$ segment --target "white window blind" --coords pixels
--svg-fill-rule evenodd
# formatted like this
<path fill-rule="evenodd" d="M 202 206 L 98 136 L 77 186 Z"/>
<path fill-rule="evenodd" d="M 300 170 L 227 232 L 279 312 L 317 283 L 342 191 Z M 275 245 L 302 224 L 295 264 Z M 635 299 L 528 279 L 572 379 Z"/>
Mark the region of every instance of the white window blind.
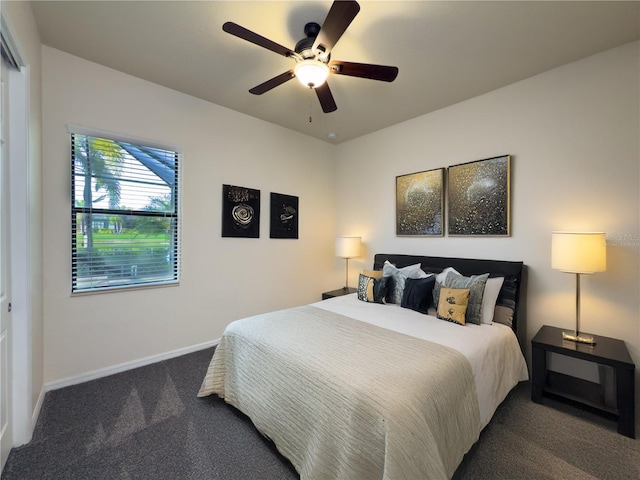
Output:
<path fill-rule="evenodd" d="M 179 279 L 179 152 L 78 133 L 71 133 L 72 187 L 72 292 L 76 293 L 144 286 L 177 283 Z"/>

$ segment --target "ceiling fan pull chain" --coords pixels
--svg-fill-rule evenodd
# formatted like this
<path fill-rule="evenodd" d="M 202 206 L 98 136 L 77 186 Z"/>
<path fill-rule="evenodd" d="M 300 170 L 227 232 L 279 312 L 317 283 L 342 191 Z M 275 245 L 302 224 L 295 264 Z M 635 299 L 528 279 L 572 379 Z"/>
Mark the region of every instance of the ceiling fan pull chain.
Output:
<path fill-rule="evenodd" d="M 312 88 L 309 88 L 309 123 L 312 123 L 312 109 L 311 98 L 311 94 Z"/>

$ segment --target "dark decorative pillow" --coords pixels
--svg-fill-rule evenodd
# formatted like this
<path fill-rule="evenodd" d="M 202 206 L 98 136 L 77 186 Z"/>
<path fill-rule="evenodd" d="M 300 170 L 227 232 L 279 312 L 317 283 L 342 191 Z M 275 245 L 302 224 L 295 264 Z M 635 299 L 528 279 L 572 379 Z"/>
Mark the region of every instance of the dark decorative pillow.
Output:
<path fill-rule="evenodd" d="M 442 286 L 457 289 L 469 289 L 470 291 L 466 313 L 466 322 L 481 325 L 482 321 L 482 303 L 484 294 L 485 284 L 490 274 L 476 275 L 466 277 L 455 272 L 449 272 Z"/>
<path fill-rule="evenodd" d="M 387 292 L 386 284 L 388 279 L 384 277 L 377 279 L 361 274 L 360 274 L 357 294 L 357 298 L 362 301 L 372 303 L 386 303 L 385 299 Z"/>
<path fill-rule="evenodd" d="M 402 298 L 401 307 L 408 308 L 424 314 L 426 314 L 429 307 L 432 303 L 432 292 L 436 280 L 434 275 L 430 275 L 428 278 L 414 279 L 410 278 L 406 279 Z"/>
<path fill-rule="evenodd" d="M 387 261 L 383 265 L 383 275 L 389 279 L 387 285 L 387 303 L 401 304 L 406 278 L 424 278 L 428 276 L 421 268 L 419 263 L 405 267 L 399 268 Z"/>
<path fill-rule="evenodd" d="M 470 289 L 454 289 L 442 286 L 440 293 L 439 302 L 437 312 L 437 317 L 460 325 L 465 325 L 465 315 L 467 308 L 467 304 L 470 293 Z"/>

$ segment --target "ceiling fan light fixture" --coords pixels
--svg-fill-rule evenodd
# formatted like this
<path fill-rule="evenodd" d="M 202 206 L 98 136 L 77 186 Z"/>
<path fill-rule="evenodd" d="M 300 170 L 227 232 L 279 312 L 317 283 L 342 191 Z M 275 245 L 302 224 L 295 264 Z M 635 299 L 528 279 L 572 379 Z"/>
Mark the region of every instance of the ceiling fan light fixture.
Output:
<path fill-rule="evenodd" d="M 294 71 L 296 77 L 303 86 L 310 88 L 316 88 L 324 84 L 329 74 L 329 69 L 326 64 L 316 60 L 307 59 L 309 60 L 304 60 L 296 64 Z"/>

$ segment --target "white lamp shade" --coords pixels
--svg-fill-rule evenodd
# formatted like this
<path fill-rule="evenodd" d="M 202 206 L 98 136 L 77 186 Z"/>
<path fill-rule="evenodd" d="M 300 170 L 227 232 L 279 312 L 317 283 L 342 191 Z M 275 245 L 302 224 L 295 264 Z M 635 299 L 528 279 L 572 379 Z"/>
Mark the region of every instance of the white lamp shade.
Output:
<path fill-rule="evenodd" d="M 342 258 L 352 258 L 360 256 L 361 252 L 361 237 L 338 237 L 335 244 L 336 256 Z"/>
<path fill-rule="evenodd" d="M 329 74 L 329 70 L 327 65 L 321 62 L 314 60 L 303 60 L 294 66 L 294 72 L 297 78 L 305 87 L 316 88 L 324 84 Z"/>
<path fill-rule="evenodd" d="M 606 237 L 605 233 L 599 232 L 552 232 L 552 268 L 569 273 L 574 273 L 589 274 L 606 270 Z"/>

